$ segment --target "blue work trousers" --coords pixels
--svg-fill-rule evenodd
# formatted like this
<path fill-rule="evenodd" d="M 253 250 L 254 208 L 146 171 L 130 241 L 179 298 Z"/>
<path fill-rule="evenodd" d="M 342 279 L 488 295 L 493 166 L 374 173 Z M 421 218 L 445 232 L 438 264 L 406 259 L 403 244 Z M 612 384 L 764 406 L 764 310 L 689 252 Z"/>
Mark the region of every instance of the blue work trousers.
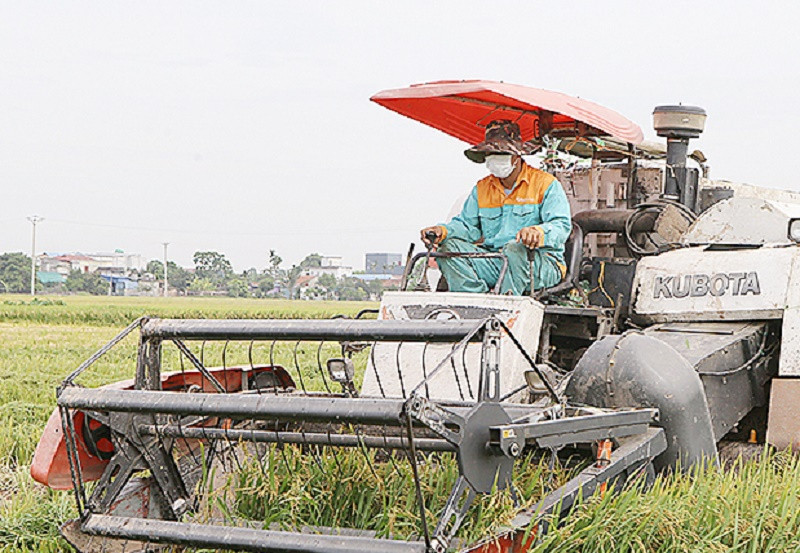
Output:
<path fill-rule="evenodd" d="M 496 285 L 503 262 L 501 258 L 472 258 L 455 257 L 437 259 L 438 265 L 447 282 L 450 291 L 461 292 L 486 293 Z M 508 268 L 499 292 L 504 294 L 510 292 L 515 295 L 522 295 L 530 291 L 530 270 L 526 246 L 517 242 L 508 242 L 501 250 L 508 259 Z M 559 283 L 562 277 L 562 272 L 555 258 L 544 250 L 536 249 L 534 263 L 534 289 L 548 288 Z M 492 252 L 489 249 L 458 238 L 446 238 L 439 246 L 439 252 L 482 253 Z"/>

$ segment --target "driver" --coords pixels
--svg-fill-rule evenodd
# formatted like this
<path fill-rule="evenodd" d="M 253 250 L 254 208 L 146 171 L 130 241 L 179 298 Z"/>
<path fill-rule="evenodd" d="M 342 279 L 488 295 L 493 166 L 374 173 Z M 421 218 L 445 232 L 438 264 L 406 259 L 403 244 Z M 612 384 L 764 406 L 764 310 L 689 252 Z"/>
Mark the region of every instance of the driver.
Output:
<path fill-rule="evenodd" d="M 530 264 L 527 257 L 528 247 L 533 251 L 534 288 L 538 289 L 552 287 L 565 276 L 564 245 L 571 231 L 571 216 L 569 204 L 562 186 L 554 176 L 528 165 L 520 156 L 534 153 L 538 147 L 522 141 L 519 125 L 507 120 L 495 120 L 487 125 L 483 142 L 465 151 L 465 155 L 473 162 L 486 164 L 490 175 L 480 180 L 472 190 L 460 213 L 447 223 L 424 228 L 421 232 L 423 243 L 437 247 L 440 252 L 474 253 L 502 251 L 508 258 L 508 270 L 501 285 L 501 293 L 521 295 L 530 290 Z M 454 257 L 436 259 L 450 291 L 485 293 L 497 283 L 502 263 L 500 258 L 477 258 Z M 426 233 L 433 233 L 436 237 L 430 242 Z"/>

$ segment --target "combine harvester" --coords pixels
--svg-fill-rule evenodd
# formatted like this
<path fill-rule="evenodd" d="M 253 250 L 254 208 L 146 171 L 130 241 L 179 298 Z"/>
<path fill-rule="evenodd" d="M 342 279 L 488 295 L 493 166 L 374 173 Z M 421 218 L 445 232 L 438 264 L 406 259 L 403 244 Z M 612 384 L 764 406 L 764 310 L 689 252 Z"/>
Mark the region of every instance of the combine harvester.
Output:
<path fill-rule="evenodd" d="M 138 320 L 65 379 L 58 389 L 58 404 L 35 454 L 33 478 L 55 489 L 73 488 L 80 516 L 63 527 L 63 535 L 81 551 L 132 551 L 159 544 L 251 551 L 362 552 L 525 551 L 555 516 L 565 515 L 578 499 L 636 477 L 646 483 L 658 472 L 717 458 L 719 442 L 766 441 L 783 448 L 799 435 L 800 362 L 800 199 L 797 194 L 710 180 L 702 152 L 688 153 L 688 141 L 702 133 L 706 112 L 689 106 L 664 106 L 654 109 L 655 129 L 668 145 L 643 143 L 641 129 L 618 114 L 585 100 L 543 90 L 487 81 L 429 83 L 375 94 L 374 102 L 473 144 L 483 139 L 482 124 L 491 118 L 518 121 L 524 138 L 544 146 L 543 167 L 560 178 L 572 205 L 575 223 L 567 247 L 568 274 L 561 284 L 525 297 L 450 293 L 442 281 L 430 292 L 427 269 L 432 252 L 410 253 L 402 292 L 385 293 L 376 319 L 292 320 Z M 296 532 L 196 516 L 214 492 L 217 472 L 237 470 L 247 455 L 262 460 L 293 443 L 309 456 L 344 448 L 381 450 L 376 462 L 402 464 L 412 475 L 408 497 L 415 497 L 419 526 L 411 539 L 391 539 L 340 528 L 296 528 Z M 514 462 L 534 451 L 555 452 L 563 447 L 590 458 L 574 478 L 519 512 L 510 525 L 469 544 L 455 537 L 479 495 L 513 492 Z M 127 335 L 139 331 L 139 346 L 132 381 L 95 388 L 78 386 L 80 376 Z M 452 455 L 457 460 L 458 476 L 442 511 L 432 512 L 419 476 L 420 466 Z M 250 363 L 229 367 L 224 361 L 229 342 L 245 344 Z M 216 341 L 222 341 L 222 367 L 207 368 L 203 357 Z M 312 367 L 300 367 L 297 344 L 317 352 Z M 293 352 L 292 368 L 274 362 L 278 353 Z"/>

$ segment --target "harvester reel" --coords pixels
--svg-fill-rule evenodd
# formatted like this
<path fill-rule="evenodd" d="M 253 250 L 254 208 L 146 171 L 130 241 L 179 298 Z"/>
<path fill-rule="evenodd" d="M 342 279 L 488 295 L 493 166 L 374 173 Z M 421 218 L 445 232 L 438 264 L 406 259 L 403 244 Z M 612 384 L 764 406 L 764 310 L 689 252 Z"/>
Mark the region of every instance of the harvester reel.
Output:
<path fill-rule="evenodd" d="M 76 377 L 138 325 L 132 325 L 74 373 L 60 387 L 58 402 L 82 532 L 88 535 L 109 537 L 112 544 L 127 541 L 255 551 L 443 552 L 450 547 L 477 496 L 508 489 L 516 502 L 512 476 L 515 461 L 527 447 L 551 450 L 571 444 L 588 444 L 613 438 L 625 444 L 601 471 L 582 473 L 581 485 L 568 485 L 546 498 L 530 524 L 551 513 L 561 513 L 595 483 L 624 474 L 627 469 L 646 464 L 666 447 L 662 430 L 649 427 L 657 413 L 652 409 L 605 410 L 576 408 L 556 402 L 545 406 L 507 402 L 502 394 L 500 343 L 505 335 L 537 372 L 541 372 L 508 327 L 494 317 L 476 320 L 191 321 L 143 321 L 134 389 L 107 388 L 87 389 L 74 385 Z M 209 525 L 191 519 L 203 502 L 201 494 L 215 480 L 198 485 L 200 472 L 241 468 L 243 453 L 255 453 L 263 464 L 259 447 L 272 444 L 280 450 L 284 444 L 298 444 L 306 454 L 317 456 L 320 447 L 397 450 L 406 452 L 413 474 L 422 540 L 400 541 L 345 535 L 333 528 L 317 534 L 262 530 L 240 525 Z M 372 344 L 378 342 L 448 344 L 447 353 L 404 397 L 360 397 L 351 390 L 353 366 L 349 356 L 331 358 L 328 372 L 317 348 L 318 370 L 327 392 L 308 391 L 298 365 L 298 389 L 282 367 L 274 365 L 208 369 L 186 344 L 193 340 L 251 340 L 269 340 L 285 340 Z M 460 471 L 438 520 L 429 525 L 417 463 L 427 452 L 453 453 Z M 459 401 L 436 399 L 436 378 L 457 378 L 455 359 L 464 359 L 467 346 L 480 349 L 475 398 Z M 164 375 L 161 369 L 161 346 L 171 340 L 196 370 L 192 373 Z M 84 453 L 109 438 L 114 447 L 109 459 Z M 88 498 L 83 474 L 100 474 L 93 492 Z M 74 415 L 90 416 L 89 433 L 75 428 Z M 282 383 L 282 387 L 251 388 L 258 380 Z M 73 543 L 97 543 L 75 538 L 74 525 L 65 529 Z M 333 385 L 340 381 L 348 385 L 341 393 Z M 93 464 L 95 472 L 86 472 L 81 463 Z M 390 452 L 383 461 L 397 463 Z M 150 473 L 146 478 L 134 478 L 144 470 Z M 92 553 L 106 548 L 90 545 Z M 548 387 L 553 400 L 561 397 Z M 373 355 L 371 369 L 379 372 Z"/>

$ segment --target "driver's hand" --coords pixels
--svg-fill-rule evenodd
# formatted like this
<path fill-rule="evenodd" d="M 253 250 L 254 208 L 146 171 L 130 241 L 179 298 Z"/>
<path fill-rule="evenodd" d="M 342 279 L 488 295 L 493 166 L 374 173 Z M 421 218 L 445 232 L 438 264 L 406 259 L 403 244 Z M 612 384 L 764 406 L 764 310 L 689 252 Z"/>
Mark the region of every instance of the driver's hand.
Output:
<path fill-rule="evenodd" d="M 544 233 L 540 227 L 533 226 L 523 228 L 516 234 L 516 240 L 532 250 L 543 245 L 544 243 Z"/>
<path fill-rule="evenodd" d="M 432 226 L 421 229 L 420 233 L 421 239 L 423 243 L 429 246 L 433 246 L 439 244 L 443 238 L 444 234 L 444 228 L 440 225 L 435 225 L 437 226 Z M 427 237 L 426 234 L 432 234 L 436 237 L 432 240 Z"/>

